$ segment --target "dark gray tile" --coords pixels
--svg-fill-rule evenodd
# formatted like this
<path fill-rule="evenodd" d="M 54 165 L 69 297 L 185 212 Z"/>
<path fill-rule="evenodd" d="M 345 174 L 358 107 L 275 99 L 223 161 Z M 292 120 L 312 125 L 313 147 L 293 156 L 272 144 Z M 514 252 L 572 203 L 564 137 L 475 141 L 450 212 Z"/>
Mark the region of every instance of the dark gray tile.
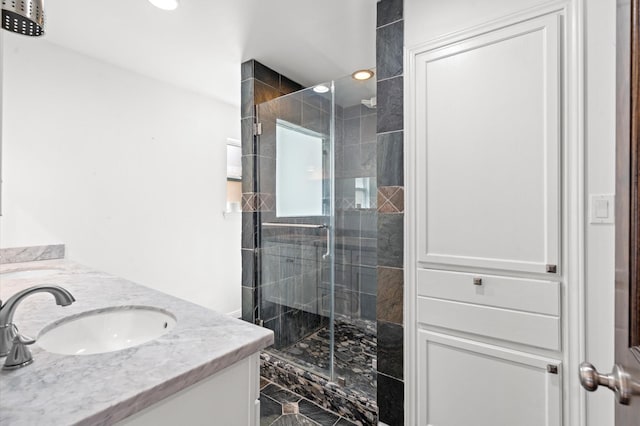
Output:
<path fill-rule="evenodd" d="M 254 143 L 253 128 L 254 119 L 251 117 L 241 119 L 241 141 L 242 155 L 250 155 L 255 153 L 254 149 L 255 145 Z"/>
<path fill-rule="evenodd" d="M 339 229 L 341 230 L 341 234 L 344 236 L 360 237 L 360 212 L 356 211 L 345 211 L 342 215 L 342 222 L 338 224 Z"/>
<path fill-rule="evenodd" d="M 299 413 L 307 417 L 323 426 L 333 426 L 339 418 L 338 416 L 307 400 L 303 399 L 298 403 Z"/>
<path fill-rule="evenodd" d="M 375 113 L 374 114 L 366 115 L 361 118 L 360 123 L 361 127 L 360 132 L 360 138 L 361 142 L 376 142 L 377 121 L 377 117 Z"/>
<path fill-rule="evenodd" d="M 242 299 L 241 314 L 243 320 L 253 324 L 255 322 L 254 311 L 255 304 L 254 303 L 254 289 L 249 287 L 244 287 L 243 285 L 242 290 Z"/>
<path fill-rule="evenodd" d="M 278 101 L 279 105 L 279 118 L 292 124 L 301 125 L 302 121 L 302 101 L 296 97 L 292 96 L 286 96 Z"/>
<path fill-rule="evenodd" d="M 378 101 L 377 114 L 377 132 L 382 133 L 395 131 L 403 129 L 403 77 L 396 77 L 389 79 L 377 82 L 377 97 Z"/>
<path fill-rule="evenodd" d="M 254 113 L 254 80 L 251 78 L 241 82 L 241 118 L 253 117 Z"/>
<path fill-rule="evenodd" d="M 298 414 L 288 414 L 282 416 L 275 421 L 272 425 L 273 426 L 317 426 L 317 424 L 308 418 L 302 415 Z"/>
<path fill-rule="evenodd" d="M 257 214 L 253 212 L 242 212 L 242 249 L 254 249 L 256 246 L 255 240 L 256 236 Z"/>
<path fill-rule="evenodd" d="M 361 175 L 361 171 L 360 144 L 356 144 L 352 145 L 345 145 L 344 150 L 343 167 L 345 171 L 345 177 L 357 177 Z"/>
<path fill-rule="evenodd" d="M 376 142 L 369 142 L 360 144 L 360 166 L 359 168 L 363 176 L 375 177 L 377 171 L 376 166 L 377 158 L 376 154 L 377 148 Z"/>
<path fill-rule="evenodd" d="M 282 307 L 279 303 L 271 302 L 267 298 L 263 298 L 261 302 L 260 313 L 260 319 L 265 321 L 270 321 L 278 317 L 282 314 Z M 264 293 L 264 291 L 273 286 L 273 284 L 260 288 L 260 291 Z"/>
<path fill-rule="evenodd" d="M 241 65 L 241 80 L 243 81 L 254 76 L 253 70 L 254 60 L 250 60 L 243 62 Z"/>
<path fill-rule="evenodd" d="M 345 119 L 343 124 L 344 144 L 347 145 L 354 145 L 360 143 L 360 118 L 359 116 L 355 118 Z"/>
<path fill-rule="evenodd" d="M 376 67 L 378 80 L 381 80 L 401 75 L 403 74 L 403 56 L 404 34 L 404 21 L 399 21 L 392 24 L 377 29 L 376 34 Z"/>
<path fill-rule="evenodd" d="M 256 159 L 256 155 L 243 155 L 241 159 L 242 169 L 242 192 L 244 193 L 257 192 L 257 186 L 255 180 L 254 171 L 254 167 Z"/>
<path fill-rule="evenodd" d="M 354 262 L 360 265 L 372 266 L 376 266 L 378 263 L 377 258 L 377 240 L 373 238 L 366 238 L 362 237 L 360 240 L 360 249 Z"/>
<path fill-rule="evenodd" d="M 264 65 L 257 61 L 254 61 L 254 73 L 253 77 L 257 80 L 270 86 L 277 90 L 279 93 L 280 81 L 280 74 L 268 67 Z"/>
<path fill-rule="evenodd" d="M 254 276 L 255 268 L 254 269 L 255 260 L 254 251 L 247 249 L 241 249 L 242 271 L 242 286 L 251 287 L 255 286 L 254 280 Z"/>
<path fill-rule="evenodd" d="M 261 393 L 267 396 L 275 401 L 283 404 L 291 402 L 296 402 L 301 401 L 302 397 L 279 386 L 272 383 L 264 388 Z"/>
<path fill-rule="evenodd" d="M 324 134 L 329 134 L 328 124 L 329 126 L 329 117 L 327 113 L 316 107 L 306 103 L 303 103 L 302 116 L 302 126 L 313 131 Z"/>
<path fill-rule="evenodd" d="M 388 24 L 403 18 L 403 0 L 382 0 L 377 3 L 377 27 Z"/>
<path fill-rule="evenodd" d="M 403 328 L 401 325 L 389 323 L 382 321 L 378 321 L 377 329 L 378 357 L 377 366 L 378 372 L 402 380 L 403 378 Z"/>
<path fill-rule="evenodd" d="M 377 295 L 377 268 L 370 266 L 359 266 L 354 268 L 354 270 L 357 270 L 359 282 L 360 282 L 360 291 L 372 295 Z"/>
<path fill-rule="evenodd" d="M 361 318 L 373 321 L 376 319 L 376 296 L 374 295 L 364 293 L 360 293 L 360 312 Z"/>
<path fill-rule="evenodd" d="M 403 165 L 403 131 L 388 133 L 378 135 L 377 140 L 377 186 L 404 186 Z"/>
<path fill-rule="evenodd" d="M 365 210 L 361 212 L 361 216 L 360 235 L 363 238 L 376 238 L 377 234 L 377 211 L 373 210 Z"/>
<path fill-rule="evenodd" d="M 378 267 L 377 270 L 377 316 L 378 320 L 401 324 L 403 323 L 403 269 L 398 268 Z"/>
<path fill-rule="evenodd" d="M 260 400 L 260 426 L 269 426 L 277 419 L 282 415 L 282 405 L 279 403 L 262 394 L 261 393 Z"/>
<path fill-rule="evenodd" d="M 350 106 L 343 108 L 343 117 L 345 120 L 353 118 L 360 117 L 361 113 L 361 105 L 359 104 L 355 104 L 357 105 Z"/>
<path fill-rule="evenodd" d="M 279 89 L 275 88 L 260 81 L 256 79 L 246 81 L 254 81 L 254 100 L 255 104 L 261 104 L 272 100 L 279 97 L 280 93 Z"/>
<path fill-rule="evenodd" d="M 387 424 L 391 426 L 404 425 L 404 387 L 403 382 L 394 378 L 382 374 L 378 374 L 377 379 L 377 400 L 379 411 L 379 421 Z"/>
<path fill-rule="evenodd" d="M 303 86 L 291 80 L 286 77 L 281 75 L 280 78 L 280 89 L 281 93 L 286 94 L 284 95 L 299 91 L 303 89 Z"/>
<path fill-rule="evenodd" d="M 326 112 L 330 112 L 331 98 L 331 93 L 321 94 L 316 92 L 311 89 L 307 89 L 302 92 L 302 98 L 304 103 L 313 106 L 322 110 Z"/>
<path fill-rule="evenodd" d="M 383 266 L 397 267 L 399 268 L 403 267 L 403 224 L 404 214 L 378 214 L 378 238 L 377 245 L 378 251 L 377 255 L 378 259 L 378 265 Z"/>
<path fill-rule="evenodd" d="M 259 170 L 259 179 L 257 183 L 258 191 L 262 193 L 275 194 L 276 190 L 276 161 L 275 156 L 271 157 L 266 157 L 261 155 L 256 157 L 259 162 L 258 168 Z M 274 151 L 272 155 L 276 155 Z"/>
<path fill-rule="evenodd" d="M 282 317 L 280 316 L 267 321 L 264 321 L 263 326 L 268 329 L 274 331 L 274 342 L 273 346 L 277 349 L 287 346 L 287 342 L 283 340 L 283 335 L 281 327 L 282 323 Z M 268 385 L 265 389 L 270 387 L 276 385 Z"/>

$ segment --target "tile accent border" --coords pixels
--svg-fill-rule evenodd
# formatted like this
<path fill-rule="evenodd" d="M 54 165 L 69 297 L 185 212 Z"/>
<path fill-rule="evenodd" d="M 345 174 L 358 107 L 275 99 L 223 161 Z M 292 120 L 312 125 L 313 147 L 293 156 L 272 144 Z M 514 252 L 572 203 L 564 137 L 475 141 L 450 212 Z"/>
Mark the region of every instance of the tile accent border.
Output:
<path fill-rule="evenodd" d="M 404 187 L 400 186 L 384 186 L 378 187 L 377 198 L 377 208 L 379 213 L 400 213 L 404 212 Z"/>
<path fill-rule="evenodd" d="M 25 262 L 46 260 L 61 259 L 65 258 L 65 244 L 58 244 L 56 245 L 34 246 L 27 247 L 7 248 L 0 249 L 0 264 L 5 264 Z"/>

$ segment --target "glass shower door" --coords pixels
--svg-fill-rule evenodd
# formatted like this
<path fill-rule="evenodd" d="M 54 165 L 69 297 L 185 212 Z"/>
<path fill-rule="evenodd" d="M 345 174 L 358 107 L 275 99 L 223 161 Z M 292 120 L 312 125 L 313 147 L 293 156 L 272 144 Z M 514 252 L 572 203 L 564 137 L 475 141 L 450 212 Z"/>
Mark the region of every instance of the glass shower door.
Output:
<path fill-rule="evenodd" d="M 258 274 L 259 318 L 264 326 L 274 331 L 276 344 L 268 351 L 278 357 L 333 380 L 334 327 L 334 291 L 335 273 L 333 259 L 335 235 L 334 137 L 333 90 L 322 93 L 307 89 L 257 105 L 257 115 L 261 130 L 256 143 L 255 177 L 258 189 L 256 194 L 259 218 L 258 240 L 260 263 Z"/>

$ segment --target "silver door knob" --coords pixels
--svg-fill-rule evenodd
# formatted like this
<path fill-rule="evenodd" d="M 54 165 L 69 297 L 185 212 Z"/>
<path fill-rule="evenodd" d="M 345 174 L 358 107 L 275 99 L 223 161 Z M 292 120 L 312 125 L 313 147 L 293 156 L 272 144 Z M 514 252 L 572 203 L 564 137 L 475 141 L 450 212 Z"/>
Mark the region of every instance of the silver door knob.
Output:
<path fill-rule="evenodd" d="M 598 389 L 599 386 L 605 386 L 615 392 L 618 402 L 623 405 L 628 405 L 632 396 L 636 395 L 640 395 L 640 383 L 634 381 L 628 373 L 619 365 L 615 364 L 611 373 L 607 374 L 600 374 L 593 365 L 586 362 L 580 363 L 579 372 L 580 382 L 585 389 L 592 392 Z"/>

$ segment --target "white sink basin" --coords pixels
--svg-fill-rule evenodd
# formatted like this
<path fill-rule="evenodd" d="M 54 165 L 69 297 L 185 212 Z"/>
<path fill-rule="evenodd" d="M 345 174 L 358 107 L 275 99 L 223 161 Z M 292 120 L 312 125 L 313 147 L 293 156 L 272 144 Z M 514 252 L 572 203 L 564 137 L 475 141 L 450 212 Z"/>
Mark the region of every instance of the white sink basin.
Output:
<path fill-rule="evenodd" d="M 34 270 L 21 270 L 17 271 L 7 272 L 0 274 L 0 279 L 28 279 L 44 277 L 50 275 L 61 272 L 57 269 L 36 269 Z"/>
<path fill-rule="evenodd" d="M 47 351 L 60 354 L 75 355 L 85 355 L 109 352 L 120 350 L 141 344 L 155 339 L 163 335 L 175 327 L 176 321 L 175 317 L 167 312 L 156 308 L 139 306 L 123 306 L 87 312 L 67 318 L 44 328 L 36 340 L 37 344 Z"/>

